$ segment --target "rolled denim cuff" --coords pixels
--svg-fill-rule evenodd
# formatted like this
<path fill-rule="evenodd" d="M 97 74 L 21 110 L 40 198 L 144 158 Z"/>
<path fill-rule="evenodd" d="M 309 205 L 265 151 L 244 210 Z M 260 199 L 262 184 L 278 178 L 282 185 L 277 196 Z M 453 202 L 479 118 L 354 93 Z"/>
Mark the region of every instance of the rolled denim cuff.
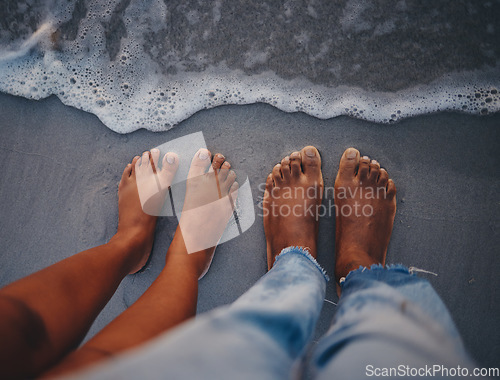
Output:
<path fill-rule="evenodd" d="M 312 263 L 318 270 L 326 281 L 328 282 L 330 279 L 326 272 L 322 267 L 310 253 L 307 247 L 293 246 L 289 246 L 291 247 L 284 248 L 280 253 L 275 259 L 275 264 L 283 257 L 287 255 L 301 255 Z"/>
<path fill-rule="evenodd" d="M 418 270 L 412 270 L 405 266 L 401 264 L 389 264 L 384 267 L 382 264 L 372 264 L 369 268 L 361 265 L 358 269 L 350 271 L 346 277 L 341 277 L 339 280 L 339 284 L 342 290 L 347 281 L 352 277 L 358 275 L 367 271 L 373 275 L 377 275 L 377 272 L 386 271 L 390 271 L 402 273 L 405 273 L 409 275 L 415 275 L 414 271 L 420 271 Z M 417 267 L 413 269 L 418 269 Z"/>

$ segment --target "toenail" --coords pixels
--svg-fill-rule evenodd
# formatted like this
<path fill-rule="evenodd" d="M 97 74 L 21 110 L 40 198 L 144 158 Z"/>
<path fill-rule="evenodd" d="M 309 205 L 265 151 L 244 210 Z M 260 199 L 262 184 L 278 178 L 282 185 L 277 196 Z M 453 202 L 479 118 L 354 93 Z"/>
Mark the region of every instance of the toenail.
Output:
<path fill-rule="evenodd" d="M 284 158 L 283 162 L 287 164 L 290 162 L 290 158 L 288 156 Z"/>
<path fill-rule="evenodd" d="M 208 159 L 209 155 L 208 154 L 205 150 L 201 151 L 200 150 L 199 157 L 201 160 L 205 160 Z"/>
<path fill-rule="evenodd" d="M 151 153 L 158 153 L 159 151 L 159 150 L 155 148 L 151 150 Z"/>
<path fill-rule="evenodd" d="M 377 164 L 379 163 L 375 160 L 372 160 L 371 163 L 376 165 Z"/>
<path fill-rule="evenodd" d="M 349 149 L 346 154 L 346 156 L 348 159 L 352 159 L 356 158 L 357 153 L 356 150 L 352 149 Z"/>
<path fill-rule="evenodd" d="M 222 154 L 218 153 L 220 154 L 217 154 L 217 158 L 220 159 L 225 159 L 225 158 Z"/>
<path fill-rule="evenodd" d="M 298 152 L 293 152 L 291 155 L 291 157 L 300 157 L 300 153 Z"/>
<path fill-rule="evenodd" d="M 369 160 L 368 161 L 370 160 L 368 156 L 363 156 L 364 161 L 365 160 Z"/>
<path fill-rule="evenodd" d="M 309 148 L 305 149 L 305 151 L 306 155 L 310 157 L 314 157 L 315 156 L 315 152 L 312 148 Z"/>
<path fill-rule="evenodd" d="M 167 154 L 167 161 L 170 165 L 171 164 L 175 163 L 175 156 L 173 155 Z"/>
<path fill-rule="evenodd" d="M 223 166 L 229 168 L 230 166 L 230 165 L 228 162 L 224 162 Z"/>

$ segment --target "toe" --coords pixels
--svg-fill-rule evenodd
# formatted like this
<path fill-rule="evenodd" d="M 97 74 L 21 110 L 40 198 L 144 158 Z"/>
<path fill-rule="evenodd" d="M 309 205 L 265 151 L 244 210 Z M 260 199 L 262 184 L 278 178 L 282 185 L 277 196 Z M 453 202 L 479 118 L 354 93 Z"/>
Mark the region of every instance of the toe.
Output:
<path fill-rule="evenodd" d="M 141 158 L 140 156 L 135 156 L 132 161 L 131 166 L 132 166 L 130 175 L 133 176 L 134 176 L 137 168 L 140 164 Z"/>
<path fill-rule="evenodd" d="M 203 175 L 209 167 L 211 163 L 210 158 L 210 152 L 206 149 L 200 149 L 195 155 L 192 160 L 191 163 L 187 178 L 192 178 Z"/>
<path fill-rule="evenodd" d="M 177 154 L 172 152 L 169 152 L 165 154 L 165 155 L 162 162 L 162 170 L 164 169 L 171 170 L 178 167 L 179 163 L 179 158 Z"/>
<path fill-rule="evenodd" d="M 227 175 L 226 179 L 224 181 L 224 188 L 228 190 L 225 191 L 229 192 L 229 190 L 236 180 L 236 173 L 232 170 L 230 170 Z"/>
<path fill-rule="evenodd" d="M 291 177 L 290 158 L 291 157 L 287 156 L 283 158 L 281 162 L 281 174 L 284 181 L 288 181 L 290 178 Z"/>
<path fill-rule="evenodd" d="M 162 161 L 162 166 L 161 171 L 158 171 L 161 182 L 163 188 L 170 186 L 177 170 L 179 165 L 179 158 L 177 154 L 172 152 L 168 152 L 164 157 Z"/>
<path fill-rule="evenodd" d="M 264 197 L 265 197 L 269 196 L 272 192 L 273 184 L 273 177 L 270 173 L 266 179 L 266 184 L 264 193 Z"/>
<path fill-rule="evenodd" d="M 387 171 L 381 167 L 378 182 L 378 187 L 381 187 L 386 188 L 388 181 L 389 177 Z"/>
<path fill-rule="evenodd" d="M 151 152 L 147 151 L 143 153 L 142 156 L 140 164 L 141 167 L 146 167 L 150 165 L 150 153 Z"/>
<path fill-rule="evenodd" d="M 314 146 L 305 146 L 301 151 L 302 169 L 306 175 L 316 175 L 320 172 L 321 168 L 321 160 L 319 152 Z"/>
<path fill-rule="evenodd" d="M 392 179 L 389 179 L 387 185 L 387 196 L 389 199 L 393 199 L 395 197 L 396 193 L 396 188 L 395 184 Z"/>
<path fill-rule="evenodd" d="M 174 177 L 179 165 L 179 159 L 178 155 L 172 152 L 169 152 L 163 157 L 161 170 L 158 169 L 157 172 L 160 183 L 161 189 L 167 189 L 172 183 Z"/>
<path fill-rule="evenodd" d="M 354 178 L 359 161 L 360 156 L 359 151 L 353 148 L 348 148 L 343 154 L 340 161 L 339 167 L 338 178 L 345 180 L 351 180 Z"/>
<path fill-rule="evenodd" d="M 229 193 L 229 197 L 230 195 L 231 199 L 233 202 L 236 201 L 238 193 L 239 185 L 237 182 L 234 182 L 230 188 Z"/>
<path fill-rule="evenodd" d="M 361 181 L 365 181 L 368 179 L 369 169 L 370 160 L 368 156 L 364 156 L 360 159 L 359 163 L 358 172 L 358 176 Z"/>
<path fill-rule="evenodd" d="M 281 164 L 276 164 L 278 165 L 275 165 L 272 171 L 273 178 L 276 185 L 279 186 L 282 184 L 283 180 L 281 176 Z"/>
<path fill-rule="evenodd" d="M 372 160 L 369 165 L 370 169 L 368 180 L 372 182 L 372 183 L 376 183 L 379 176 L 380 170 L 380 165 L 376 160 Z"/>
<path fill-rule="evenodd" d="M 150 151 L 151 153 L 151 158 L 153 170 L 155 173 L 158 169 L 159 170 L 158 164 L 160 153 L 160 151 L 156 148 L 155 148 Z"/>
<path fill-rule="evenodd" d="M 222 154 L 218 153 L 214 156 L 212 163 L 212 167 L 211 165 L 210 171 L 216 170 L 220 170 L 225 160 L 225 158 Z"/>
<path fill-rule="evenodd" d="M 301 174 L 302 170 L 301 165 L 301 156 L 300 152 L 293 152 L 290 156 L 290 158 L 291 176 L 296 177 L 297 177 Z"/>
<path fill-rule="evenodd" d="M 225 161 L 217 172 L 218 177 L 219 181 L 225 181 L 227 177 L 231 167 L 231 164 L 227 161 Z"/>
<path fill-rule="evenodd" d="M 131 173 L 132 167 L 132 166 L 130 163 L 125 166 L 127 167 L 125 167 L 121 177 L 120 184 L 123 183 L 124 180 L 128 179 Z"/>

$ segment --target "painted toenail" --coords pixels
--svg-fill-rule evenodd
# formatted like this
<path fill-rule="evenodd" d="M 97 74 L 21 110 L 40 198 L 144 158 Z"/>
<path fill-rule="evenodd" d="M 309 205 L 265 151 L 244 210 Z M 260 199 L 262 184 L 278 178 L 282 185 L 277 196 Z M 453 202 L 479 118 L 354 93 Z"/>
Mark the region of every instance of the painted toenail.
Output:
<path fill-rule="evenodd" d="M 315 155 L 315 151 L 311 148 L 307 148 L 305 151 L 306 155 L 310 157 L 314 157 Z"/>
<path fill-rule="evenodd" d="M 352 159 L 356 158 L 357 153 L 356 150 L 352 149 L 351 149 L 347 151 L 346 156 L 348 159 Z"/>
<path fill-rule="evenodd" d="M 167 155 L 167 161 L 170 165 L 171 164 L 175 163 L 175 156 L 168 154 Z"/>
<path fill-rule="evenodd" d="M 207 152 L 203 150 L 204 151 L 200 151 L 199 156 L 199 157 L 201 160 L 205 160 L 208 159 L 209 156 Z"/>

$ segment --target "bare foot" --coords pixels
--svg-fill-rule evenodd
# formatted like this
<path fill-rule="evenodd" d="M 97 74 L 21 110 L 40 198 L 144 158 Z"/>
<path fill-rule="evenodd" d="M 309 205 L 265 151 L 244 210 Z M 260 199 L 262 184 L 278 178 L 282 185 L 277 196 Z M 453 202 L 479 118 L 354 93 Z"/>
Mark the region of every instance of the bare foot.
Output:
<path fill-rule="evenodd" d="M 292 246 L 307 247 L 314 258 L 317 254 L 317 241 L 319 220 L 318 216 L 318 208 L 321 204 L 323 191 L 323 180 L 321 170 L 321 160 L 319 152 L 315 147 L 307 146 L 299 152 L 295 152 L 285 158 L 273 168 L 272 173 L 267 177 L 263 203 L 264 209 L 264 227 L 267 244 L 267 253 L 268 269 L 272 268 L 276 256 L 285 248 Z"/>
<path fill-rule="evenodd" d="M 225 157 L 219 153 L 214 156 L 212 163 L 209 150 L 201 149 L 195 155 L 192 160 L 186 183 L 186 193 L 184 203 L 179 222 L 178 232 L 182 235 L 184 246 L 192 261 L 196 263 L 197 271 L 199 278 L 203 277 L 211 264 L 216 246 L 224 232 L 227 224 L 233 213 L 237 195 L 238 185 L 235 172 L 230 170 L 231 166 L 229 162 L 225 161 Z"/>
<path fill-rule="evenodd" d="M 168 193 L 168 189 L 171 184 L 178 167 L 179 159 L 175 153 L 169 152 L 163 157 L 161 169 L 159 166 L 159 159 L 160 151 L 156 148 L 148 152 L 144 152 L 141 158 L 136 161 L 135 166 L 135 171 L 140 201 L 144 212 L 149 215 L 155 216 L 159 216 L 163 205 Z"/>
<path fill-rule="evenodd" d="M 135 257 L 131 258 L 130 265 L 130 274 L 135 273 L 143 268 L 147 261 L 151 252 L 153 243 L 157 217 L 146 214 L 142 208 L 139 196 L 137 176 L 139 171 L 144 177 L 151 164 L 150 159 L 151 156 L 149 152 L 145 152 L 142 157 L 137 156 L 133 159 L 132 163 L 127 165 L 124 171 L 119 185 L 118 196 L 119 220 L 117 233 L 114 238 L 129 242 L 137 247 L 136 252 L 140 253 Z M 167 153 L 168 156 L 175 157 L 175 161 L 170 165 L 165 158 L 163 167 L 161 173 L 164 177 L 173 177 L 178 166 L 178 157 L 173 153 Z M 157 160 L 153 164 L 157 164 L 159 152 L 152 158 Z"/>
<path fill-rule="evenodd" d="M 336 227 L 336 251 L 335 278 L 338 284 L 340 279 L 359 266 L 369 266 L 373 264 L 380 264 L 384 265 L 396 210 L 396 188 L 394 182 L 390 179 L 386 170 L 380 168 L 379 163 L 365 156 L 360 158 L 360 152 L 353 148 L 349 148 L 344 153 L 340 161 L 339 169 L 335 183 Z"/>

